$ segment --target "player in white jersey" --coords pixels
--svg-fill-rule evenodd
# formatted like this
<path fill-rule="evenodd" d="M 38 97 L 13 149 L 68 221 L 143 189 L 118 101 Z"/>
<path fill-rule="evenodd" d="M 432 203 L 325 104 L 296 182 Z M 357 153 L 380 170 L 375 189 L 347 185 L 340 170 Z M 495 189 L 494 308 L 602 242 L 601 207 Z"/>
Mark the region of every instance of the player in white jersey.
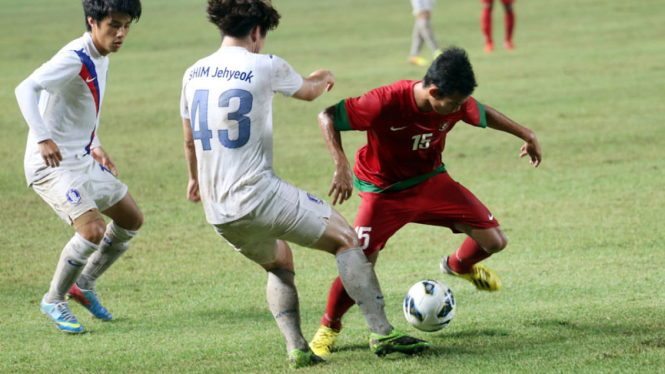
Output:
<path fill-rule="evenodd" d="M 275 92 L 297 99 L 311 101 L 333 86 L 335 79 L 328 70 L 318 70 L 303 79 L 287 62 L 277 56 L 259 54 L 264 45 L 267 32 L 278 26 L 280 16 L 267 0 L 208 0 L 209 19 L 223 32 L 224 37 L 219 51 L 198 61 L 186 71 L 183 80 L 181 111 L 190 179 L 187 189 L 187 197 L 193 201 L 202 201 L 208 222 L 238 251 L 264 268 L 268 276 L 267 296 L 269 307 L 286 341 L 290 367 L 301 367 L 323 361 L 311 351 L 301 332 L 299 309 L 292 254 L 287 241 L 335 254 L 338 268 L 344 286 L 363 312 L 371 331 L 370 347 L 378 356 L 396 351 L 411 354 L 428 348 L 429 344 L 394 330 L 385 317 L 383 296 L 372 266 L 365 258 L 355 233 L 344 219 L 324 201 L 283 181 L 274 174 L 272 166 L 272 99 Z"/>
<path fill-rule="evenodd" d="M 98 132 L 99 115 L 105 92 L 109 53 L 118 51 L 124 41 L 132 22 L 139 19 L 141 12 L 141 0 L 83 0 L 87 31 L 83 36 L 67 44 L 50 60 L 37 69 L 15 89 L 20 108 L 30 129 L 28 136 L 24 163 L 27 182 L 53 209 L 66 222 L 76 228 L 76 233 L 63 249 L 49 290 L 41 300 L 41 311 L 51 319 L 59 330 L 70 333 L 83 333 L 84 328 L 70 311 L 66 298 L 72 298 L 84 306 L 94 317 L 104 320 L 112 320 L 112 315 L 99 303 L 95 287 L 96 281 L 129 247 L 129 242 L 137 233 L 143 222 L 143 215 L 129 193 L 126 185 L 117 179 L 116 167 L 101 145 Z M 113 219 L 107 226 L 103 214 Z"/>
<path fill-rule="evenodd" d="M 413 14 L 416 18 L 412 34 L 412 40 L 410 53 L 408 63 L 423 66 L 428 66 L 430 62 L 426 59 L 418 56 L 424 42 L 426 42 L 431 50 L 435 58 L 441 53 L 430 20 L 431 16 L 436 0 L 411 0 L 411 4 L 413 9 Z"/>

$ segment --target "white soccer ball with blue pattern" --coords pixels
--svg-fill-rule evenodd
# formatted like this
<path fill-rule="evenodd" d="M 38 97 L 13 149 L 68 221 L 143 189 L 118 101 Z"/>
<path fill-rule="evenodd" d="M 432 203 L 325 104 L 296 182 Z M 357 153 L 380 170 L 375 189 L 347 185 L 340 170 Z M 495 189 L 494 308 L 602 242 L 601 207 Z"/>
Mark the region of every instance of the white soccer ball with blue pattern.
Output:
<path fill-rule="evenodd" d="M 449 324 L 455 315 L 456 306 L 453 294 L 449 287 L 440 281 L 434 280 L 423 280 L 412 286 L 408 292 L 404 300 L 403 308 L 406 320 L 419 330 L 430 332 L 439 331 Z"/>

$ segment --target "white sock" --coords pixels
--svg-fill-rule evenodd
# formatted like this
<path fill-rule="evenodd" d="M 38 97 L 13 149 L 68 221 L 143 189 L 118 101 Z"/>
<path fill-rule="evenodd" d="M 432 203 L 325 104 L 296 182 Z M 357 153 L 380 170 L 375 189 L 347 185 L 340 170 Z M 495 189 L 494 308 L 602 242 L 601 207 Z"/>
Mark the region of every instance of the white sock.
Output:
<path fill-rule="evenodd" d="M 356 302 L 364 316 L 371 332 L 380 335 L 388 335 L 393 329 L 391 325 L 388 321 L 384 311 L 385 304 L 378 280 L 373 267 L 360 248 L 355 248 L 341 253 L 336 256 L 336 260 L 339 274 L 345 289 L 351 298 Z"/>
<path fill-rule="evenodd" d="M 411 45 L 410 56 L 413 57 L 418 55 L 421 49 L 423 41 L 419 27 L 418 23 L 416 22 L 413 29 L 412 36 L 412 41 Z"/>
<path fill-rule="evenodd" d="M 426 19 L 418 19 L 416 22 L 416 27 L 418 27 L 421 36 L 428 45 L 433 52 L 435 52 L 439 49 L 434 33 L 430 20 Z"/>
<path fill-rule="evenodd" d="M 285 339 L 288 353 L 295 349 L 308 349 L 308 344 L 301 331 L 298 295 L 294 280 L 295 274 L 291 271 L 279 269 L 268 271 L 267 298 L 269 307 Z"/>
<path fill-rule="evenodd" d="M 131 231 L 123 228 L 111 221 L 107 226 L 107 230 L 98 250 L 90 258 L 87 264 L 76 282 L 79 288 L 89 290 L 94 289 L 98 278 L 123 254 L 129 249 L 130 240 L 138 234 L 138 231 Z"/>
<path fill-rule="evenodd" d="M 98 249 L 99 245 L 91 242 L 82 237 L 78 232 L 72 238 L 65 246 L 61 254 L 49 291 L 46 296 L 46 302 L 49 303 L 61 302 L 66 300 L 66 296 L 86 264 L 90 255 Z"/>

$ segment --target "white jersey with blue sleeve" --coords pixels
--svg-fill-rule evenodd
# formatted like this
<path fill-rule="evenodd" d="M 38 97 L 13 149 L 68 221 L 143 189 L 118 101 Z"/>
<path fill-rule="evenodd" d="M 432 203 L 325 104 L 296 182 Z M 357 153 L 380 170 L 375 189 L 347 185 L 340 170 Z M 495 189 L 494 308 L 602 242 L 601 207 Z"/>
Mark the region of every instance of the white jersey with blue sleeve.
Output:
<path fill-rule="evenodd" d="M 184 73 L 181 100 L 181 116 L 191 121 L 198 166 L 199 187 L 207 220 L 212 224 L 222 224 L 243 217 L 259 204 L 266 195 L 277 188 L 278 180 L 273 170 L 272 100 L 276 91 L 288 97 L 300 89 L 304 80 L 287 62 L 277 56 L 252 53 L 241 47 L 223 47 L 215 53 L 198 61 Z"/>
<path fill-rule="evenodd" d="M 39 117 L 26 115 L 34 104 L 23 98 L 19 98 L 19 104 L 30 126 L 24 162 L 25 174 L 29 185 L 52 172 L 53 168 L 46 166 L 38 147 L 38 142 L 51 138 L 60 149 L 63 159 L 59 167 L 64 168 L 74 168 L 90 160 L 89 154 L 92 149 L 100 146 L 97 131 L 99 123 L 99 115 L 105 91 L 108 66 L 108 57 L 101 55 L 94 46 L 91 36 L 87 32 L 81 37 L 71 42 L 64 47 L 50 60 L 33 72 L 28 79 L 42 89 L 38 99 Z"/>

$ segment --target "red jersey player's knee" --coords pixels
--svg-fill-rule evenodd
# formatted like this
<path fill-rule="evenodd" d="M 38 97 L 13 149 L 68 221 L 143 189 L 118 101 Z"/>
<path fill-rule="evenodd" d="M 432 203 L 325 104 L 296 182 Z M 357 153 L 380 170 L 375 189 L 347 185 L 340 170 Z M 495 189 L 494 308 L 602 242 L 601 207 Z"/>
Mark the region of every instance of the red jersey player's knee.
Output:
<path fill-rule="evenodd" d="M 500 227 L 496 227 L 488 229 L 474 229 L 467 226 L 456 226 L 468 235 L 479 244 L 485 252 L 492 254 L 499 252 L 507 246 L 507 239 Z"/>
<path fill-rule="evenodd" d="M 507 239 L 504 233 L 498 227 L 494 229 L 489 229 L 492 231 L 483 243 L 479 243 L 485 251 L 492 254 L 497 253 L 503 250 L 507 245 Z"/>

